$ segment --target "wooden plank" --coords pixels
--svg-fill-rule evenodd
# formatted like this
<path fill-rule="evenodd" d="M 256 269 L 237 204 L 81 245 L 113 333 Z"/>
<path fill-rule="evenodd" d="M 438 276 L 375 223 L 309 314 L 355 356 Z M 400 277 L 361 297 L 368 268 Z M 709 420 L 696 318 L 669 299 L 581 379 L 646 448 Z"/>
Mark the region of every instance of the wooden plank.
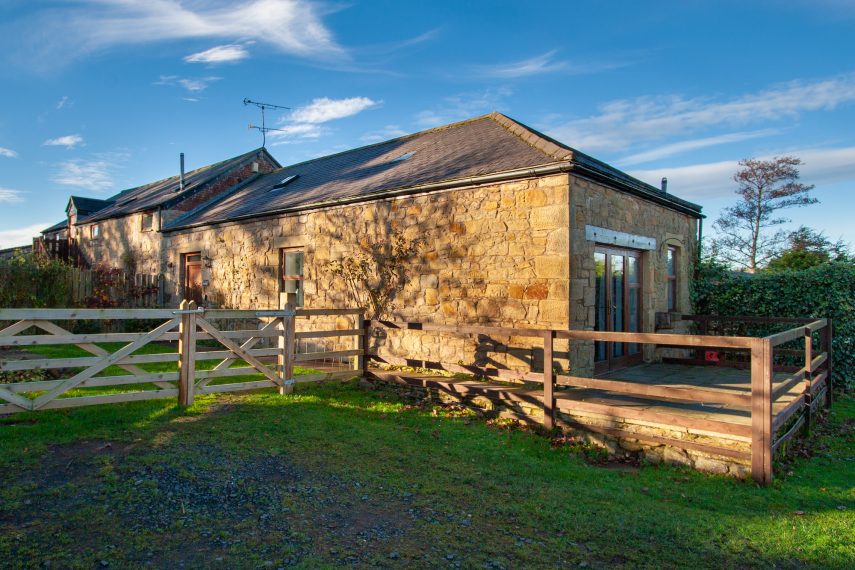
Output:
<path fill-rule="evenodd" d="M 751 351 L 751 375 L 752 397 L 751 417 L 752 423 L 751 443 L 752 447 L 752 476 L 759 484 L 765 484 L 771 482 L 771 462 L 769 458 L 771 446 L 770 436 L 771 432 L 771 415 L 770 408 L 766 404 L 766 398 L 771 399 L 771 387 L 766 387 L 766 368 L 771 364 L 771 358 L 766 351 L 771 351 L 771 346 L 768 338 L 764 339 L 754 339 Z"/>
<path fill-rule="evenodd" d="M 295 355 L 294 360 L 296 362 L 304 362 L 317 360 L 321 360 L 327 358 L 332 358 L 354 356 L 361 355 L 363 351 L 354 349 L 346 350 L 305 353 Z"/>
<path fill-rule="evenodd" d="M 728 435 L 747 437 L 751 437 L 751 427 L 730 422 L 691 417 L 682 415 L 656 411 L 643 410 L 627 406 L 603 404 L 577 400 L 559 391 L 556 395 L 557 409 L 567 412 L 583 412 L 594 413 L 612 417 L 638 420 L 648 422 L 718 433 Z"/>
<path fill-rule="evenodd" d="M 806 398 L 804 394 L 802 394 L 790 403 L 774 417 L 771 427 L 771 432 L 775 433 L 795 414 L 802 411 L 806 402 Z"/>
<path fill-rule="evenodd" d="M 103 357 L 74 357 L 76 358 L 0 360 L 0 371 L 13 371 L 70 368 L 83 368 L 95 365 L 103 359 Z M 115 365 L 120 366 L 128 364 L 141 364 L 178 361 L 178 353 L 156 353 L 154 354 L 133 355 L 121 358 Z M 223 358 L 224 352 L 217 352 L 218 356 L 210 358 Z"/>
<path fill-rule="evenodd" d="M 363 336 L 366 334 L 364 330 L 354 329 L 346 329 L 344 330 L 316 331 L 306 331 L 296 332 L 295 337 L 297 339 L 330 338 L 333 337 L 358 336 Z"/>
<path fill-rule="evenodd" d="M 445 332 L 457 334 L 473 334 L 489 336 L 497 336 L 506 337 L 510 336 L 525 337 L 542 337 L 545 329 L 520 329 L 497 327 L 487 327 L 433 324 L 433 323 L 391 321 L 372 320 L 370 325 L 394 330 L 410 330 L 440 332 Z"/>
<path fill-rule="evenodd" d="M 0 337 L 0 346 L 29 346 L 52 345 L 79 344 L 87 344 L 99 342 L 129 342 L 135 340 L 140 337 L 143 333 L 111 333 L 107 334 L 75 334 L 61 335 L 55 334 L 37 335 L 15 336 L 6 336 Z"/>
<path fill-rule="evenodd" d="M 58 398 L 48 402 L 39 408 L 43 410 L 69 408 L 93 405 L 117 403 L 177 397 L 178 393 L 177 387 L 172 389 L 135 392 L 93 396 L 86 396 L 66 398 Z"/>
<path fill-rule="evenodd" d="M 24 319 L 17 322 L 1 330 L 0 331 L 0 336 L 6 337 L 16 335 L 21 332 L 33 326 L 34 325 L 34 321 L 28 319 Z"/>
<path fill-rule="evenodd" d="M 253 338 L 276 338 L 279 334 L 277 330 L 253 329 L 247 329 L 249 330 L 219 331 L 227 338 L 238 340 Z M 178 333 L 166 333 L 161 340 L 172 341 L 176 341 L 180 339 Z M 197 332 L 196 336 L 197 340 L 214 340 L 210 334 L 203 332 Z"/>
<path fill-rule="evenodd" d="M 551 430 L 554 426 L 554 413 L 555 409 L 554 388 L 554 358 L 553 354 L 554 342 L 554 332 L 548 331 L 543 335 L 544 343 L 543 403 L 543 425 L 544 429 Z"/>
<path fill-rule="evenodd" d="M 344 309 L 296 309 L 296 317 L 322 316 L 358 315 L 364 311 L 359 308 L 346 308 Z"/>
<path fill-rule="evenodd" d="M 717 403 L 743 409 L 751 409 L 751 397 L 749 393 L 740 393 L 677 385 L 657 384 L 653 385 L 609 379 L 603 379 L 558 375 L 556 379 L 558 385 L 571 386 L 610 391 L 645 398 L 659 398 L 696 403 Z"/>
<path fill-rule="evenodd" d="M 133 374 L 97 377 L 90 378 L 78 385 L 78 388 L 83 388 L 100 387 L 176 381 L 178 380 L 178 372 L 166 372 L 164 373 L 153 373 L 141 375 L 133 375 Z M 7 389 L 14 393 L 25 393 L 48 390 L 60 385 L 64 381 L 60 380 L 34 381 L 3 385 Z"/>
<path fill-rule="evenodd" d="M 275 388 L 277 385 L 268 380 L 262 380 L 260 381 L 251 381 L 235 383 L 215 385 L 207 385 L 200 388 L 198 392 L 205 394 L 209 394 L 240 391 L 255 390 L 267 388 Z"/>
<path fill-rule="evenodd" d="M 365 376 L 366 364 L 367 360 L 365 356 L 365 349 L 366 345 L 364 333 L 365 333 L 365 320 L 364 315 L 361 311 L 357 316 L 356 330 L 360 333 L 353 338 L 354 344 L 354 349 L 359 352 L 354 359 L 354 370 L 364 378 Z"/>
<path fill-rule="evenodd" d="M 772 401 L 777 401 L 782 396 L 787 394 L 797 385 L 805 380 L 806 376 L 804 368 L 789 378 L 776 384 L 772 392 Z"/>
<path fill-rule="evenodd" d="M 559 423 L 576 429 L 598 433 L 617 438 L 633 439 L 650 443 L 662 444 L 686 450 L 692 450 L 710 454 L 739 459 L 750 459 L 749 452 L 698 443 L 691 440 L 685 440 L 666 437 L 609 427 L 591 425 L 576 421 L 559 418 Z"/>
<path fill-rule="evenodd" d="M 0 399 L 4 400 L 26 411 L 33 410 L 33 402 L 29 399 L 18 395 L 9 390 L 7 386 L 0 385 Z"/>
<path fill-rule="evenodd" d="M 389 356 L 367 355 L 370 359 L 385 363 L 394 365 L 465 374 L 486 378 L 493 378 L 505 381 L 520 381 L 543 382 L 543 374 L 534 372 L 524 372 L 506 369 L 488 368 L 475 365 L 466 365 L 414 359 L 407 359 Z"/>
<path fill-rule="evenodd" d="M 813 396 L 821 388 L 825 387 L 828 376 L 828 371 L 826 370 L 817 375 L 813 380 L 810 387 L 810 391 Z"/>
<path fill-rule="evenodd" d="M 280 378 L 261 362 L 247 351 L 229 339 L 219 335 L 219 331 L 204 318 L 197 317 L 196 322 L 201 328 L 210 334 L 225 347 L 235 354 L 234 355 L 243 360 L 260 372 L 277 385 L 282 385 Z"/>
<path fill-rule="evenodd" d="M 812 359 L 811 363 L 811 368 L 814 372 L 824 365 L 827 360 L 828 356 L 827 352 L 823 352 Z"/>
<path fill-rule="evenodd" d="M 355 370 L 342 370 L 342 371 L 318 373 L 312 374 L 303 374 L 295 376 L 295 381 L 298 383 L 302 383 L 317 382 L 331 380 L 349 380 L 359 375 Z"/>
<path fill-rule="evenodd" d="M 187 406 L 192 405 L 194 398 L 193 392 L 195 387 L 195 369 L 196 335 L 197 329 L 195 315 L 191 313 L 196 307 L 194 301 L 183 300 L 180 305 L 181 319 L 179 327 L 178 362 L 179 377 L 178 396 L 178 402 L 180 406 Z"/>
<path fill-rule="evenodd" d="M 808 326 L 803 328 L 804 342 L 804 358 L 805 364 L 804 368 L 805 374 L 804 387 L 805 409 L 804 416 L 806 432 L 809 436 L 812 425 L 812 381 L 814 368 L 812 367 L 813 361 L 813 350 L 812 329 Z"/>
<path fill-rule="evenodd" d="M 776 334 L 770 335 L 766 337 L 770 342 L 773 348 L 782 344 L 801 338 L 804 333 L 804 327 L 797 327 Z"/>
<path fill-rule="evenodd" d="M 556 332 L 557 338 L 576 340 L 601 341 L 646 344 L 667 344 L 686 347 L 698 347 L 744 349 L 750 349 L 752 338 L 735 336 L 707 336 L 684 334 L 645 333 L 627 332 L 590 331 L 573 330 L 560 330 Z"/>
<path fill-rule="evenodd" d="M 788 323 L 799 324 L 806 324 L 816 320 L 811 318 L 770 317 L 744 316 L 697 315 L 687 314 L 682 314 L 678 320 L 703 321 L 720 321 L 725 322 L 729 321 L 750 323 L 767 324 Z"/>
<path fill-rule="evenodd" d="M 168 309 L 75 309 L 0 309 L 0 321 L 11 320 L 22 320 L 26 319 L 54 321 L 61 320 L 103 320 L 126 319 L 170 319 L 174 317 L 173 310 Z"/>
<path fill-rule="evenodd" d="M 66 380 L 59 386 L 40 396 L 33 401 L 33 409 L 39 409 L 50 401 L 66 391 L 75 387 L 82 382 L 121 360 L 151 341 L 156 339 L 163 333 L 178 325 L 179 319 L 173 317 L 168 321 L 160 325 L 142 337 L 120 349 L 111 355 L 103 358 L 97 363 Z"/>
<path fill-rule="evenodd" d="M 294 370 L 295 354 L 297 349 L 297 345 L 295 337 L 296 329 L 296 313 L 290 301 L 291 296 L 285 293 L 280 302 L 284 301 L 284 307 L 289 313 L 281 319 L 281 335 L 278 342 L 279 354 L 278 361 L 280 378 L 282 383 L 279 390 L 280 395 L 293 393 L 294 385 Z"/>
<path fill-rule="evenodd" d="M 787 432 L 778 438 L 772 446 L 771 452 L 773 456 L 775 455 L 780 446 L 796 434 L 801 427 L 805 425 L 806 419 L 804 415 L 802 415 Z"/>
<path fill-rule="evenodd" d="M 210 351 L 196 351 L 196 361 L 205 360 L 214 360 L 229 359 L 230 364 L 241 359 L 235 357 L 233 352 L 228 350 L 212 350 Z M 265 349 L 252 349 L 246 351 L 257 358 L 268 357 L 273 357 L 277 356 L 278 348 L 267 348 Z M 223 368 L 221 362 L 214 368 L 219 370 Z"/>

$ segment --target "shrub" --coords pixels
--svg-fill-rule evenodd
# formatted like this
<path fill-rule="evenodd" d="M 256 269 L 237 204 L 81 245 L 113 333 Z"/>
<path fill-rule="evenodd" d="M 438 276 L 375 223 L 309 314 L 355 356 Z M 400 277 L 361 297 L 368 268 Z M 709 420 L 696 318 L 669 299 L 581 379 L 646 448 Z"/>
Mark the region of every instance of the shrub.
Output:
<path fill-rule="evenodd" d="M 727 316 L 804 317 L 833 318 L 833 379 L 837 386 L 849 390 L 855 389 L 855 264 L 848 262 L 831 262 L 806 269 L 748 275 L 731 272 L 716 264 L 706 263 L 702 265 L 692 294 L 696 313 Z"/>

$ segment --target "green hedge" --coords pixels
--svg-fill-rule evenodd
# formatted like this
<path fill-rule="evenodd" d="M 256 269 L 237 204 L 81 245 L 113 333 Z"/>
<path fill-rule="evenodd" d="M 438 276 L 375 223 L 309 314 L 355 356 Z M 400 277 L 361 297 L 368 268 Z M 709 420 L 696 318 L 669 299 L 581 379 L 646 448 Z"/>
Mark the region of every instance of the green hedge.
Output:
<path fill-rule="evenodd" d="M 72 295 L 70 284 L 75 268 L 66 263 L 29 254 L 18 254 L 14 258 L 0 260 L 0 308 L 19 308 L 23 307 L 46 308 L 70 306 Z"/>
<path fill-rule="evenodd" d="M 843 387 L 848 390 L 855 388 L 855 264 L 844 262 L 833 262 L 803 270 L 756 274 L 752 276 L 730 272 L 719 266 L 703 265 L 694 289 L 695 313 L 727 316 L 802 317 L 832 318 L 834 329 L 833 349 L 834 381 L 838 387 Z"/>

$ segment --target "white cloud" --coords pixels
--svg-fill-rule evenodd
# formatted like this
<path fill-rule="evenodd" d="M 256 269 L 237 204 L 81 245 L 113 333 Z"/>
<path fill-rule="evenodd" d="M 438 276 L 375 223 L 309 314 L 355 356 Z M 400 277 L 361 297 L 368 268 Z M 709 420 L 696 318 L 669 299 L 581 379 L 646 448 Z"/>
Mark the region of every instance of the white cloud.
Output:
<path fill-rule="evenodd" d="M 56 172 L 52 179 L 55 183 L 86 189 L 97 192 L 108 190 L 113 187 L 112 169 L 115 164 L 104 157 L 91 160 L 76 159 L 65 161 L 59 164 Z"/>
<path fill-rule="evenodd" d="M 17 203 L 23 201 L 22 193 L 21 191 L 3 187 L 0 187 L 0 203 Z"/>
<path fill-rule="evenodd" d="M 19 154 L 15 151 L 11 149 L 3 147 L 0 147 L 0 156 L 1 156 L 9 158 L 17 158 Z"/>
<path fill-rule="evenodd" d="M 408 133 L 396 125 L 386 125 L 386 126 L 378 130 L 365 133 L 361 138 L 362 141 L 371 143 L 400 137 L 405 135 Z"/>
<path fill-rule="evenodd" d="M 191 93 L 197 93 L 205 90 L 212 83 L 221 80 L 221 77 L 212 76 L 193 78 L 185 78 L 173 75 L 161 75 L 158 80 L 153 84 L 157 85 L 174 86 L 179 86 Z"/>
<path fill-rule="evenodd" d="M 71 106 L 68 96 L 64 96 L 57 102 L 56 106 L 56 110 L 60 110 L 67 106 Z"/>
<path fill-rule="evenodd" d="M 682 153 L 712 146 L 737 142 L 774 135 L 781 132 L 775 129 L 764 129 L 762 130 L 731 133 L 715 136 L 677 142 L 625 157 L 616 161 L 617 165 L 624 166 L 645 163 Z"/>
<path fill-rule="evenodd" d="M 280 52 L 298 56 L 330 60 L 347 58 L 347 53 L 337 43 L 320 17 L 331 8 L 304 0 L 244 0 L 209 2 L 178 0 L 78 0 L 40 13 L 26 21 L 18 21 L 6 28 L 8 34 L 15 33 L 32 59 L 41 64 L 55 64 L 91 53 L 115 47 L 192 39 L 256 40 Z"/>
<path fill-rule="evenodd" d="M 0 230 L 0 249 L 22 246 L 32 245 L 32 238 L 38 236 L 41 231 L 53 224 L 45 222 L 20 228 L 8 229 Z"/>
<path fill-rule="evenodd" d="M 224 45 L 216 46 L 207 50 L 192 54 L 184 57 L 184 61 L 188 63 L 199 63 L 216 64 L 236 62 L 248 58 L 250 54 L 243 45 L 235 44 Z"/>
<path fill-rule="evenodd" d="M 484 91 L 464 93 L 444 98 L 443 103 L 439 106 L 428 110 L 422 111 L 416 115 L 416 121 L 420 126 L 431 127 L 462 120 L 494 111 L 501 111 L 504 107 L 503 100 L 514 92 L 506 86 L 494 89 L 488 89 Z"/>
<path fill-rule="evenodd" d="M 355 97 L 336 100 L 324 97 L 313 100 L 309 105 L 294 110 L 289 116 L 289 120 L 295 123 L 317 124 L 352 116 L 381 103 L 366 97 Z"/>
<path fill-rule="evenodd" d="M 330 131 L 322 125 L 331 121 L 352 116 L 381 104 L 383 101 L 376 101 L 366 97 L 356 97 L 341 99 L 332 99 L 324 97 L 315 99 L 309 104 L 294 110 L 283 118 L 276 129 L 268 134 L 271 138 L 279 140 L 275 144 L 287 144 L 297 139 L 316 139 Z"/>
<path fill-rule="evenodd" d="M 794 81 L 751 94 L 724 101 L 707 98 L 686 98 L 676 95 L 617 100 L 601 106 L 599 114 L 571 121 L 549 130 L 551 135 L 584 151 L 614 151 L 629 148 L 640 143 L 655 141 L 712 127 L 745 125 L 759 122 L 795 118 L 807 111 L 831 110 L 842 104 L 855 100 L 855 73 L 815 82 Z"/>
<path fill-rule="evenodd" d="M 43 146 L 63 146 L 70 149 L 83 144 L 83 137 L 77 134 L 67 135 L 44 141 Z"/>
<path fill-rule="evenodd" d="M 680 167 L 630 171 L 631 175 L 656 186 L 664 175 L 669 179 L 669 191 L 673 191 L 677 196 L 691 200 L 714 198 L 733 195 L 735 184 L 731 178 L 738 168 L 738 160 L 724 161 L 691 165 Z M 855 147 L 791 150 L 759 157 L 763 159 L 769 159 L 777 155 L 791 155 L 801 158 L 803 163 L 800 168 L 801 180 L 807 184 L 830 184 L 849 181 L 855 183 Z"/>
<path fill-rule="evenodd" d="M 567 61 L 555 61 L 557 50 L 553 50 L 527 59 L 501 64 L 473 66 L 473 72 L 477 75 L 490 78 L 509 79 L 560 72 L 577 75 L 581 74 L 601 72 L 619 67 L 623 64 L 590 63 L 578 64 Z"/>

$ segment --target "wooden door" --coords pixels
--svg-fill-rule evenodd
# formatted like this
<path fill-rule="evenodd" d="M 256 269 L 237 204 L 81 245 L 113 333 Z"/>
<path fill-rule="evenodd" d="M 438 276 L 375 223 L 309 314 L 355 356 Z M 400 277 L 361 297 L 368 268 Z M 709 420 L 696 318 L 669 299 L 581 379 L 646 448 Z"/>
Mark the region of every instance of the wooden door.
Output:
<path fill-rule="evenodd" d="M 202 273 L 202 266 L 201 253 L 197 252 L 184 254 L 184 299 L 196 301 L 197 305 L 202 306 L 203 300 Z"/>
<path fill-rule="evenodd" d="M 595 251 L 596 291 L 595 330 L 619 332 L 639 332 L 641 324 L 641 303 L 642 297 L 641 274 L 641 251 L 598 246 Z M 603 373 L 642 362 L 641 345 L 635 343 L 599 342 L 595 343 L 595 373 Z"/>

